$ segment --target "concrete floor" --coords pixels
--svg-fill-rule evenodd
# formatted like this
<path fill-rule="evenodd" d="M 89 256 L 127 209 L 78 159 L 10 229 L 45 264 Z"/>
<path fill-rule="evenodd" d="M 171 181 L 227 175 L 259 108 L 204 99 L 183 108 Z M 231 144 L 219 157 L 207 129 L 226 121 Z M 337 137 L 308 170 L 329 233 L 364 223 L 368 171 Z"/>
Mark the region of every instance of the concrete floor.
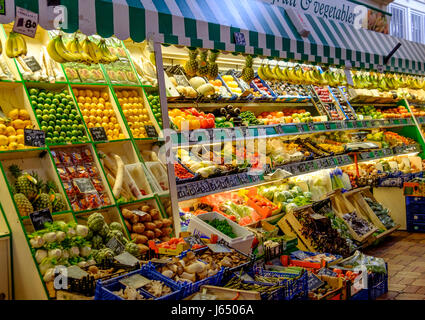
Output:
<path fill-rule="evenodd" d="M 378 300 L 425 300 L 425 233 L 412 233 L 401 231 L 396 231 L 381 243 L 375 247 L 367 249 L 364 253 L 370 255 L 383 258 L 388 263 L 389 281 L 389 291 L 385 294 L 381 296 Z"/>

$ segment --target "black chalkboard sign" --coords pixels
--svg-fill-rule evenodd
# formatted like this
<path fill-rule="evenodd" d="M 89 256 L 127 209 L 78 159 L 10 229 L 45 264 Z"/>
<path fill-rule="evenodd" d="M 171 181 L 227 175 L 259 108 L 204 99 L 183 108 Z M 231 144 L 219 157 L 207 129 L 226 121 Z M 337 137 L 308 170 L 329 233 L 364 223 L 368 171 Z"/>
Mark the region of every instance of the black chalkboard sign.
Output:
<path fill-rule="evenodd" d="M 337 273 L 328 268 L 321 268 L 318 273 L 318 275 L 323 275 L 335 277 L 337 276 Z"/>
<path fill-rule="evenodd" d="M 108 136 L 107 138 L 106 132 L 104 128 L 105 127 L 94 127 L 89 129 L 93 139 L 93 141 L 108 141 Z"/>
<path fill-rule="evenodd" d="M 48 222 L 50 223 L 53 222 L 53 219 L 50 211 L 49 208 L 46 208 L 41 210 L 30 213 L 30 219 L 35 231 L 37 231 L 45 228 L 44 224 Z"/>
<path fill-rule="evenodd" d="M 86 178 L 77 178 L 72 180 L 78 189 L 80 193 L 92 193 L 96 192 L 96 190 L 92 183 L 90 179 Z"/>
<path fill-rule="evenodd" d="M 116 255 L 118 255 L 122 253 L 124 251 L 125 247 L 117 238 L 113 237 L 106 243 L 106 247 L 110 248 Z"/>
<path fill-rule="evenodd" d="M 186 237 L 185 236 L 184 241 L 191 247 L 196 244 L 203 246 L 205 245 L 205 244 L 198 235 L 191 235 L 193 236 Z"/>
<path fill-rule="evenodd" d="M 317 276 L 310 272 L 308 272 L 308 290 L 311 291 L 322 286 L 325 283 L 317 277 Z"/>
<path fill-rule="evenodd" d="M 147 136 L 153 138 L 158 137 L 158 134 L 154 126 L 150 125 L 145 125 L 144 127 L 146 131 Z"/>
<path fill-rule="evenodd" d="M 45 132 L 41 130 L 25 129 L 24 130 L 24 145 L 28 146 L 37 147 L 44 147 L 45 145 Z"/>
<path fill-rule="evenodd" d="M 29 56 L 31 57 L 27 57 L 23 58 L 23 59 L 25 63 L 28 67 L 33 73 L 38 71 L 42 69 L 38 62 L 37 61 L 34 57 L 35 56 Z"/>

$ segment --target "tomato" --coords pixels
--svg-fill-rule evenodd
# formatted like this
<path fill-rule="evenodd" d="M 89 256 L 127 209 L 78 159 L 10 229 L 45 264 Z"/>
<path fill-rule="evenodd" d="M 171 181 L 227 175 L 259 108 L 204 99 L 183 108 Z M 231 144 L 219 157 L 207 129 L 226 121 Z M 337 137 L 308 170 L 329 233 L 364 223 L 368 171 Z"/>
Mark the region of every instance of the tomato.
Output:
<path fill-rule="evenodd" d="M 208 124 L 207 127 L 208 128 L 214 128 L 215 126 L 215 122 L 214 118 L 207 118 L 206 120 Z"/>
<path fill-rule="evenodd" d="M 209 128 L 209 124 L 207 119 L 201 118 L 200 121 L 200 128 L 204 129 Z"/>

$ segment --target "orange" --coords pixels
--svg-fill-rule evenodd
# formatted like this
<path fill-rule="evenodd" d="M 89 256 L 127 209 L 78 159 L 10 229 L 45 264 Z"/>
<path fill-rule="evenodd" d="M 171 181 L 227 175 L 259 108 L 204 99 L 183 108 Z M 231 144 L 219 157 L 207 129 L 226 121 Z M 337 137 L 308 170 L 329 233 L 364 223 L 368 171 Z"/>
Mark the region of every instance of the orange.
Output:
<path fill-rule="evenodd" d="M 134 103 L 135 102 L 133 98 L 134 97 L 129 97 L 128 99 L 129 103 Z"/>
<path fill-rule="evenodd" d="M 84 104 L 86 101 L 84 97 L 80 96 L 78 98 L 78 103 L 80 103 Z"/>
<path fill-rule="evenodd" d="M 116 124 L 114 124 L 110 122 L 109 121 L 108 128 L 108 129 L 112 129 L 111 130 L 116 128 L 115 125 Z"/>
<path fill-rule="evenodd" d="M 123 110 L 123 113 L 127 120 L 128 120 L 129 114 L 129 110 Z"/>
<path fill-rule="evenodd" d="M 109 99 L 109 97 L 108 93 L 104 92 L 103 92 L 101 96 L 105 101 L 108 101 Z"/>
<path fill-rule="evenodd" d="M 96 122 L 99 123 L 101 123 L 102 119 L 100 116 L 97 116 L 96 118 Z"/>
<path fill-rule="evenodd" d="M 85 99 L 85 102 L 90 103 L 92 103 L 92 99 L 91 98 L 87 96 Z"/>
<path fill-rule="evenodd" d="M 118 123 L 114 124 L 110 123 L 111 124 L 115 127 L 113 128 L 120 129 L 120 125 Z"/>
<path fill-rule="evenodd" d="M 87 117 L 87 116 L 91 115 L 90 114 L 88 109 L 84 109 L 80 112 L 82 112 L 83 116 Z"/>
<path fill-rule="evenodd" d="M 98 102 L 98 98 L 94 97 L 92 98 L 92 102 L 97 104 Z"/>
<path fill-rule="evenodd" d="M 94 97 L 93 96 L 93 91 L 89 89 L 86 89 L 86 96 L 90 98 Z"/>
<path fill-rule="evenodd" d="M 115 135 L 119 135 L 120 131 L 117 129 L 113 129 L 113 131 Z"/>
<path fill-rule="evenodd" d="M 90 115 L 92 116 L 89 116 L 89 122 L 94 123 L 96 122 L 96 117 L 94 115 Z"/>
<path fill-rule="evenodd" d="M 103 115 L 103 111 L 99 109 L 96 110 L 96 114 L 98 117 L 102 117 Z"/>
<path fill-rule="evenodd" d="M 100 96 L 100 92 L 98 90 L 94 90 L 93 92 L 93 96 L 97 98 L 101 97 Z"/>
<path fill-rule="evenodd" d="M 91 105 L 90 103 L 84 103 L 84 107 L 82 108 L 89 109 L 90 109 Z"/>
<path fill-rule="evenodd" d="M 95 124 L 91 122 L 90 121 L 87 125 L 88 128 L 92 128 L 95 127 Z"/>
<path fill-rule="evenodd" d="M 116 123 L 118 122 L 116 117 L 114 116 L 110 117 L 109 120 L 110 122 L 115 124 Z"/>
<path fill-rule="evenodd" d="M 91 116 L 95 116 L 96 114 L 96 109 L 92 108 L 91 108 L 89 112 Z"/>
<path fill-rule="evenodd" d="M 128 98 L 129 96 L 129 95 L 128 91 L 124 90 L 123 89 L 122 94 L 124 98 Z"/>
<path fill-rule="evenodd" d="M 112 108 L 112 104 L 110 102 L 106 102 L 105 105 L 106 108 Z"/>
<path fill-rule="evenodd" d="M 105 128 L 106 129 L 110 128 L 109 127 L 108 123 L 104 122 L 102 122 L 101 126 Z"/>
<path fill-rule="evenodd" d="M 113 130 L 107 130 L 106 132 L 108 136 L 112 136 L 113 134 Z"/>
<path fill-rule="evenodd" d="M 99 98 L 98 101 L 100 103 L 105 104 L 105 99 L 103 98 Z"/>
<path fill-rule="evenodd" d="M 118 99 L 122 97 L 122 96 L 121 92 L 117 91 L 116 92 L 116 96 Z"/>
<path fill-rule="evenodd" d="M 124 103 L 128 103 L 128 98 L 124 97 L 126 98 L 122 98 L 122 99 Z"/>
<path fill-rule="evenodd" d="M 108 123 L 109 122 L 109 118 L 107 116 L 103 116 L 102 118 L 102 122 L 104 122 Z"/>
<path fill-rule="evenodd" d="M 105 106 L 103 104 L 99 103 L 96 105 L 97 109 L 104 110 L 105 108 Z"/>
<path fill-rule="evenodd" d="M 118 101 L 121 106 L 122 104 L 123 106 L 124 102 L 123 98 L 118 98 Z"/>
<path fill-rule="evenodd" d="M 75 96 L 79 96 L 79 90 L 75 88 L 76 89 L 73 89 L 74 94 Z"/>
<path fill-rule="evenodd" d="M 89 117 L 85 115 L 83 117 L 84 122 L 87 123 L 88 123 L 89 119 Z"/>
<path fill-rule="evenodd" d="M 138 97 L 139 95 L 138 91 L 136 90 L 132 90 L 133 96 L 134 97 Z"/>
<path fill-rule="evenodd" d="M 76 92 L 75 95 L 82 96 L 82 97 L 86 96 L 85 90 L 83 89 L 73 89 L 77 91 L 73 91 Z"/>

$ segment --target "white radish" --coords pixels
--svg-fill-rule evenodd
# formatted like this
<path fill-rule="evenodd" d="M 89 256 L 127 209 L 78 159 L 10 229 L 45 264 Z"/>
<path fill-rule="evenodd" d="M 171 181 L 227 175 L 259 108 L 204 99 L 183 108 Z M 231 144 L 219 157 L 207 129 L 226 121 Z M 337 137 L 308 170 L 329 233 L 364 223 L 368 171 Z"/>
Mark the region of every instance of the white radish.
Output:
<path fill-rule="evenodd" d="M 117 170 L 116 178 L 115 183 L 113 189 L 113 193 L 116 198 L 118 198 L 120 195 L 122 187 L 123 182 L 124 170 L 124 164 L 122 160 L 118 155 L 114 154 L 113 155 L 113 156 L 116 162 Z"/>

